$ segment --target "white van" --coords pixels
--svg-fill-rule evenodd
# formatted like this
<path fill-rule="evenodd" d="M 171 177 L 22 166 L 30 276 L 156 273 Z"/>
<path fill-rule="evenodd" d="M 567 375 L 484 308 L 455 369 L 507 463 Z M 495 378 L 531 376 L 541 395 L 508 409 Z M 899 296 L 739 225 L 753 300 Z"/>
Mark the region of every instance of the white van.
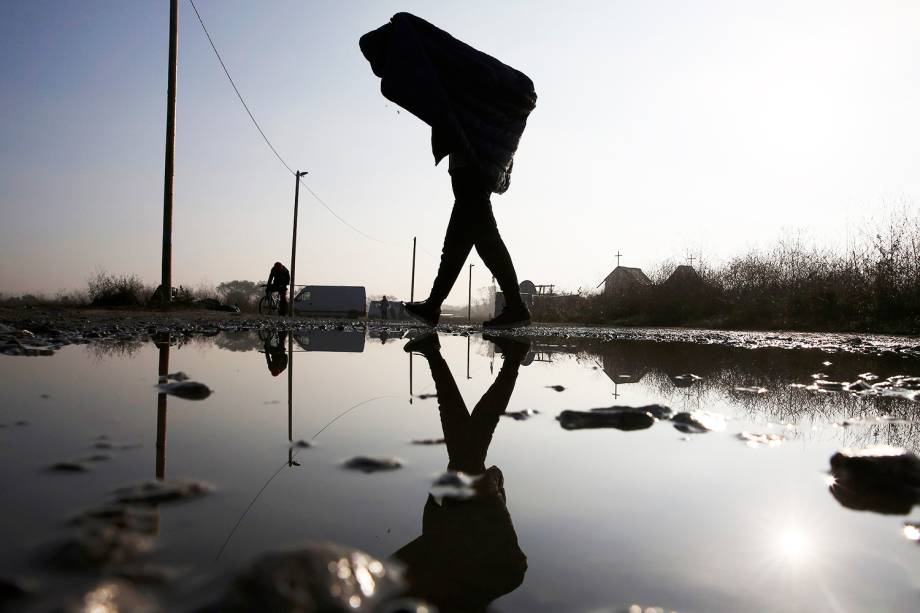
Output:
<path fill-rule="evenodd" d="M 309 285 L 304 287 L 295 294 L 293 307 L 296 314 L 316 316 L 347 317 L 351 318 L 362 317 L 366 315 L 366 292 L 364 286 L 321 286 Z"/>

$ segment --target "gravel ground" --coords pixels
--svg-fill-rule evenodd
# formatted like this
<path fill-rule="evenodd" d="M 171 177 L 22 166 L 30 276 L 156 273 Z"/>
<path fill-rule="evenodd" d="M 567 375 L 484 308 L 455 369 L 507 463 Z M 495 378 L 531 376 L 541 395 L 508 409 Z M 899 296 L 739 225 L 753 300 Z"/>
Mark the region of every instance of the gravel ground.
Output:
<path fill-rule="evenodd" d="M 0 308 L 0 353 L 8 355 L 51 355 L 63 345 L 153 340 L 163 336 L 211 336 L 224 332 L 255 331 L 307 331 L 316 329 L 383 332 L 392 337 L 411 337 L 425 328 L 416 323 L 355 319 L 293 319 L 197 310 L 179 311 L 21 308 Z M 535 324 L 526 328 L 489 332 L 494 334 L 535 338 L 586 339 L 599 341 L 626 340 L 661 342 L 686 342 L 750 348 L 772 347 L 794 349 L 819 349 L 829 352 L 845 352 L 869 355 L 893 355 L 915 359 L 920 358 L 920 337 L 865 334 L 813 333 L 778 331 L 733 331 L 684 328 L 621 328 L 615 327 Z M 445 334 L 466 335 L 483 331 L 480 325 L 449 323 L 438 326 L 438 331 Z"/>

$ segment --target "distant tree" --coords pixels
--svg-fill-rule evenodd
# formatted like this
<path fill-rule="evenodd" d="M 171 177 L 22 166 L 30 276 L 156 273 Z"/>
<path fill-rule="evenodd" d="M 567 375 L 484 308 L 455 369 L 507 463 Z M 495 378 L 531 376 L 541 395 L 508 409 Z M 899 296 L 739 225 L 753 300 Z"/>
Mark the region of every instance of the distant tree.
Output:
<path fill-rule="evenodd" d="M 263 289 L 256 282 L 245 280 L 234 280 L 220 283 L 216 288 L 217 292 L 221 297 L 224 303 L 238 306 L 243 311 L 252 309 L 263 293 Z"/>

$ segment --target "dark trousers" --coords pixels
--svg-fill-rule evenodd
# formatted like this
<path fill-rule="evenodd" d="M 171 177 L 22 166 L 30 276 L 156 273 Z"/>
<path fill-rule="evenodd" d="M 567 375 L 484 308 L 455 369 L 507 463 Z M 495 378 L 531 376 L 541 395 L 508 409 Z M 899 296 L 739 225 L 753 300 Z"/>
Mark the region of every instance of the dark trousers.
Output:
<path fill-rule="evenodd" d="M 443 357 L 439 354 L 427 358 L 436 390 L 442 427 L 449 458 L 448 469 L 478 475 L 486 472 L 485 459 L 495 429 L 501 416 L 505 412 L 516 383 L 520 361 L 505 360 L 496 379 L 471 412 L 469 413 L 447 364 Z"/>
<path fill-rule="evenodd" d="M 271 285 L 266 287 L 266 296 L 270 296 L 271 292 L 278 292 L 279 296 L 279 315 L 288 315 L 288 302 L 287 285 Z"/>
<path fill-rule="evenodd" d="M 496 279 L 505 297 L 506 305 L 516 306 L 522 303 L 516 273 L 509 253 L 499 233 L 490 202 L 491 190 L 488 180 L 472 167 L 465 167 L 451 171 L 452 186 L 455 200 L 444 241 L 439 269 L 427 302 L 439 307 L 445 300 L 458 277 L 473 247 Z"/>

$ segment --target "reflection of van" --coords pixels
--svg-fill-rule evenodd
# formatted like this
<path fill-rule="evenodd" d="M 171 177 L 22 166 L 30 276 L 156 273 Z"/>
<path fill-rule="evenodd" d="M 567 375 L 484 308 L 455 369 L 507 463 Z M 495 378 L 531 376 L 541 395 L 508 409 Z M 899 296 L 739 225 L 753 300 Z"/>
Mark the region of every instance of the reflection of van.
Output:
<path fill-rule="evenodd" d="M 313 286 L 309 285 L 302 288 L 294 297 L 294 309 L 295 313 L 317 316 L 359 317 L 366 315 L 366 294 L 364 286 Z"/>

